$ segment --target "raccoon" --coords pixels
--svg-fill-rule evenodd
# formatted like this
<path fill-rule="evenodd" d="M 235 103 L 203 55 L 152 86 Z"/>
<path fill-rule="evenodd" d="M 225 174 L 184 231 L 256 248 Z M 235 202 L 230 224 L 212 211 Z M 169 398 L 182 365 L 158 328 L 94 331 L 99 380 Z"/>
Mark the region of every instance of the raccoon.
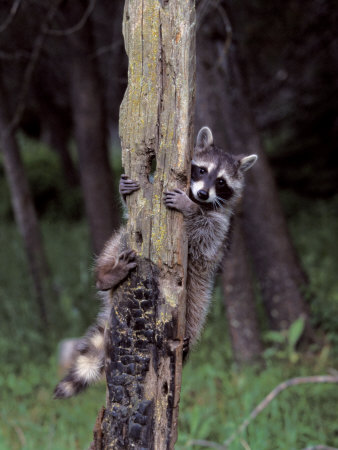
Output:
<path fill-rule="evenodd" d="M 191 167 L 191 181 L 189 195 L 179 189 L 164 192 L 164 203 L 169 208 L 178 210 L 183 214 L 188 240 L 187 303 L 186 322 L 186 333 L 184 349 L 185 358 L 189 350 L 199 339 L 210 303 L 214 277 L 228 244 L 231 219 L 243 192 L 244 184 L 244 172 L 253 166 L 257 159 L 256 155 L 238 157 L 230 154 L 214 145 L 212 131 L 207 127 L 203 127 L 198 134 Z M 105 357 L 104 348 L 104 330 L 110 314 L 112 289 L 120 283 L 136 265 L 135 258 L 136 254 L 133 250 L 122 248 L 122 237 L 126 230 L 123 226 L 107 243 L 96 263 L 97 288 L 101 291 L 103 306 L 95 324 L 87 332 L 78 344 L 72 367 L 66 376 L 56 387 L 54 393 L 55 398 L 71 397 L 99 379 L 103 375 Z M 123 174 L 120 181 L 120 193 L 123 199 L 138 189 L 140 185 Z"/>

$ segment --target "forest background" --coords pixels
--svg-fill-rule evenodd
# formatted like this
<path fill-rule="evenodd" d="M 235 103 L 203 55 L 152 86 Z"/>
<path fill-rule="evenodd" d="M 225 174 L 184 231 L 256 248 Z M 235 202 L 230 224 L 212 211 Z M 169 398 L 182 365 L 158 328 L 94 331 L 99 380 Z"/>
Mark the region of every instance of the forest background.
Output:
<path fill-rule="evenodd" d="M 216 143 L 234 153 L 259 153 L 260 159 L 248 178 L 246 195 L 237 218 L 231 249 L 221 268 L 212 308 L 203 337 L 184 368 L 178 448 L 201 448 L 202 440 L 224 443 L 267 393 L 283 380 L 296 376 L 337 374 L 338 348 L 338 185 L 338 64 L 337 9 L 330 0 L 278 1 L 268 4 L 264 1 L 202 0 L 197 2 L 197 58 L 196 129 L 205 124 L 213 129 Z M 103 384 L 68 402 L 52 401 L 52 390 L 59 377 L 57 355 L 60 340 L 83 335 L 98 310 L 91 266 L 104 243 L 122 219 L 117 185 L 122 168 L 117 127 L 119 108 L 127 82 L 127 64 L 121 32 L 123 1 L 90 0 L 80 1 L 5 0 L 0 3 L 0 212 L 1 227 L 0 316 L 1 401 L 0 449 L 87 449 L 97 411 L 105 401 Z M 335 385 L 292 386 L 273 401 L 232 443 L 229 449 L 299 449 L 321 444 L 338 447 L 338 393 Z"/>

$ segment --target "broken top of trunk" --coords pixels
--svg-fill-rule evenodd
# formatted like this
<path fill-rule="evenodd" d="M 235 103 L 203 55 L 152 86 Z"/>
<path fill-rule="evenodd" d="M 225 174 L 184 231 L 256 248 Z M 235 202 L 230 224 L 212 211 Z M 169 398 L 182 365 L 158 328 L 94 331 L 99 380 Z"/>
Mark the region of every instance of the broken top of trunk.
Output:
<path fill-rule="evenodd" d="M 175 441 L 182 366 L 182 347 L 185 325 L 185 288 L 187 253 L 187 242 L 183 228 L 183 217 L 179 213 L 166 209 L 163 202 L 163 191 L 174 188 L 187 189 L 193 143 L 193 109 L 195 78 L 195 9 L 193 0 L 175 0 L 160 2 L 156 0 L 126 0 L 123 25 L 126 49 L 129 59 L 128 86 L 120 111 L 120 133 L 122 145 L 122 157 L 125 173 L 131 178 L 139 181 L 141 189 L 127 199 L 129 215 L 125 244 L 138 252 L 138 267 L 114 294 L 110 327 L 107 333 L 107 355 L 106 369 L 109 399 L 102 425 L 103 436 L 102 441 L 103 448 L 139 448 L 160 449 L 173 448 Z"/>

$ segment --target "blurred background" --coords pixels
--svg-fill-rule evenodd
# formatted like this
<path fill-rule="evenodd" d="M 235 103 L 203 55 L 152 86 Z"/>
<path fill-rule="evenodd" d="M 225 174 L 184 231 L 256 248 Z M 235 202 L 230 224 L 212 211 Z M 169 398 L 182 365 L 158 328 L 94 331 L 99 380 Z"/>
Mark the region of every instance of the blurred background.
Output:
<path fill-rule="evenodd" d="M 245 197 L 235 221 L 232 246 L 222 265 L 216 285 L 214 300 L 203 337 L 184 368 L 178 449 L 202 448 L 192 440 L 225 441 L 266 394 L 282 381 L 295 376 L 337 374 L 338 350 L 338 65 L 337 6 L 329 0 L 278 0 L 268 3 L 262 0 L 197 0 L 197 55 L 196 130 L 205 124 L 213 129 L 216 144 L 235 154 L 257 153 L 260 159 L 248 175 Z M 127 83 L 127 61 L 121 32 L 124 0 L 13 0 L 0 2 L 0 346 L 0 449 L 81 449 L 89 446 L 97 412 L 106 400 L 103 383 L 71 401 L 52 401 L 52 390 L 58 379 L 58 344 L 62 339 L 81 336 L 98 312 L 92 269 L 95 256 L 122 220 L 117 181 L 122 171 L 118 127 L 119 106 Z M 229 448 L 261 450 L 300 449 L 319 444 L 338 447 L 338 393 L 335 385 L 294 386 L 277 397 Z"/>

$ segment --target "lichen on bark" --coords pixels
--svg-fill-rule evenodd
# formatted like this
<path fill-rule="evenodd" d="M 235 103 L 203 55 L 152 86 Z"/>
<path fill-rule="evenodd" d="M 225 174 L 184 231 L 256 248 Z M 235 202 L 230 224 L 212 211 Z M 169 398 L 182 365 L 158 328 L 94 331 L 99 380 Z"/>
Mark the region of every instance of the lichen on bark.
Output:
<path fill-rule="evenodd" d="M 193 109 L 195 86 L 195 0 L 172 0 L 164 2 L 157 0 L 126 0 L 123 24 L 126 50 L 129 58 L 128 85 L 120 111 L 120 131 L 123 165 L 126 174 L 140 183 L 141 189 L 127 199 L 129 214 L 126 237 L 126 245 L 136 250 L 138 267 L 114 294 L 112 312 L 107 337 L 107 353 L 106 370 L 108 389 L 107 405 L 102 424 L 102 447 L 118 449 L 138 448 L 161 449 L 174 448 L 175 441 L 182 366 L 182 351 L 185 323 L 185 289 L 187 254 L 187 243 L 181 214 L 164 208 L 163 191 L 177 187 L 186 190 L 189 181 L 193 131 Z"/>

